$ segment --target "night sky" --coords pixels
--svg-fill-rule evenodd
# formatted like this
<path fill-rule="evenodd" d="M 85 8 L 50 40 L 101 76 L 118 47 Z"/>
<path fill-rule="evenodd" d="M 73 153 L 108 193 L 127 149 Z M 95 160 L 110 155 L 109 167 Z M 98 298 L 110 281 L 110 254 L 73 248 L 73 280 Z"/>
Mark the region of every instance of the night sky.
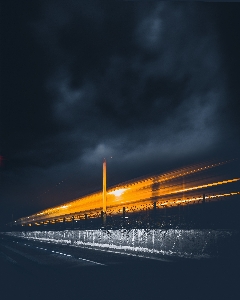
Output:
<path fill-rule="evenodd" d="M 190 164 L 202 162 L 213 159 L 227 159 L 239 156 L 240 136 L 240 3 L 121 1 L 88 1 L 68 0 L 14 1 L 8 0 L 1 5 L 1 114 L 0 122 L 1 134 L 0 144 L 1 166 L 0 218 L 2 223 L 21 217 L 101 189 L 103 157 L 107 158 L 108 176 L 108 186 L 148 174 L 161 173 Z M 232 167 L 239 170 L 239 162 Z"/>

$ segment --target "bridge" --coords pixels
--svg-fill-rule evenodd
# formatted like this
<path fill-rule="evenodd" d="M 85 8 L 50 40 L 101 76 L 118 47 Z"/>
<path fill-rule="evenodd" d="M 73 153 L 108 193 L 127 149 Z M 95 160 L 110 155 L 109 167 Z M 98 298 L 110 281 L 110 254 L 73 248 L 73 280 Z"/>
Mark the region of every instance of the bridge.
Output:
<path fill-rule="evenodd" d="M 46 296 L 46 286 L 50 291 L 51 298 L 69 297 L 69 290 L 74 295 L 80 295 L 87 299 L 99 297 L 110 292 L 115 295 L 121 295 L 119 299 L 126 296 L 125 292 L 139 298 L 154 298 L 159 294 L 167 299 L 179 298 L 179 289 L 186 296 L 186 292 L 190 291 L 189 296 L 195 295 L 193 290 L 202 291 L 202 286 L 206 287 L 207 293 L 198 298 L 215 297 L 217 291 L 227 297 L 234 298 L 235 292 L 234 288 L 238 290 L 239 275 L 237 278 L 239 266 L 239 230 L 236 230 L 236 219 L 240 230 L 239 210 L 240 206 L 239 177 L 228 175 L 224 168 L 229 162 L 224 162 L 193 165 L 162 174 L 135 179 L 107 188 L 106 183 L 106 162 L 103 166 L 103 190 L 41 211 L 14 221 L 5 232 L 0 233 L 0 262 L 4 273 L 2 285 L 6 290 L 7 295 L 16 292 L 17 297 L 23 286 L 32 288 L 32 295 L 41 294 L 41 299 Z M 177 291 L 177 294 L 169 297 L 169 293 Z M 204 222 L 206 230 L 202 230 L 201 226 Z M 217 230 L 209 228 L 215 224 Z"/>
<path fill-rule="evenodd" d="M 38 212 L 32 215 L 24 217 L 14 221 L 11 226 L 19 227 L 26 226 L 30 229 L 30 227 L 43 226 L 51 228 L 55 225 L 59 228 L 65 229 L 69 227 L 74 228 L 98 228 L 102 226 L 110 228 L 125 226 L 133 227 L 147 225 L 152 225 L 159 228 L 170 225 L 174 226 L 185 223 L 197 218 L 196 209 L 201 204 L 205 207 L 214 207 L 214 211 L 216 206 L 207 204 L 223 201 L 227 205 L 226 199 L 232 199 L 240 195 L 240 191 L 235 188 L 234 183 L 240 181 L 240 178 L 226 178 L 225 174 L 220 172 L 219 169 L 231 161 L 225 161 L 214 163 L 205 163 L 193 165 L 181 168 L 162 174 L 140 178 L 118 184 L 107 189 L 106 186 L 106 160 L 103 163 L 103 190 L 85 196 Z M 217 174 L 211 171 L 217 169 Z"/>

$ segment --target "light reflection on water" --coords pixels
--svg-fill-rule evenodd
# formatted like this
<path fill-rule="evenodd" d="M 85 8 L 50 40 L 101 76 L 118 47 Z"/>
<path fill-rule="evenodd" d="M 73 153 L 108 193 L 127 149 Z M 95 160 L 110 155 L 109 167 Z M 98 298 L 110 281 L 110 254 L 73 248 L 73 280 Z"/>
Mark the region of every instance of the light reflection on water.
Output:
<path fill-rule="evenodd" d="M 155 258 L 172 257 L 195 258 L 197 259 L 217 257 L 226 251 L 226 245 L 231 246 L 231 242 L 238 236 L 238 232 L 229 230 L 190 230 L 170 229 L 166 230 L 154 229 L 150 230 L 138 229 L 125 230 L 76 230 L 54 231 L 38 231 L 16 232 L 9 232 L 8 235 L 23 237 L 24 238 L 55 242 L 55 243 L 70 244 L 74 246 L 81 246 L 100 249 L 106 251 L 125 253 Z"/>

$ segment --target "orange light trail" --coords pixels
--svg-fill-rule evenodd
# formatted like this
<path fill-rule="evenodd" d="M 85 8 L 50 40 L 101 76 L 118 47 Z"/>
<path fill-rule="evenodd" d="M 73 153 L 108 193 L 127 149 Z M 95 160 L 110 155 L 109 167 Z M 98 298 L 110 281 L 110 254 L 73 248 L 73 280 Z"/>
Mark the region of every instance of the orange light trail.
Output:
<path fill-rule="evenodd" d="M 235 182 L 240 180 L 240 178 L 236 178 L 236 179 L 225 180 L 220 182 L 216 182 L 208 184 L 196 186 L 194 187 L 182 189 L 170 192 L 163 194 L 164 195 L 170 194 L 179 193 L 187 191 L 196 190 L 208 187 L 215 186 L 223 184 L 226 184 L 231 182 Z"/>
<path fill-rule="evenodd" d="M 182 168 L 168 173 L 157 175 L 123 183 L 116 186 L 112 187 L 107 190 L 107 215 L 112 215 L 121 213 L 124 206 L 127 213 L 135 212 L 152 208 L 155 201 L 156 207 L 161 208 L 190 204 L 202 201 L 203 197 L 200 191 L 203 190 L 206 195 L 204 200 L 208 201 L 224 197 L 238 195 L 240 194 L 238 191 L 226 193 L 215 192 L 215 195 L 210 196 L 208 191 L 204 189 L 237 182 L 240 178 L 236 178 L 224 180 L 218 180 L 221 178 L 211 177 L 206 177 L 196 178 L 197 173 L 206 171 L 212 168 L 220 166 L 228 162 L 229 161 L 205 165 L 201 164 Z M 67 221 L 71 221 L 73 216 L 77 219 L 84 219 L 86 214 L 91 218 L 100 217 L 103 208 L 102 191 L 100 191 L 62 204 L 58 206 L 47 209 L 30 216 L 22 218 L 16 221 L 19 224 L 42 223 L 48 221 L 52 223 L 58 221 L 63 221 L 63 217 Z M 212 182 L 208 183 L 210 179 Z M 193 192 L 197 194 L 192 195 Z"/>

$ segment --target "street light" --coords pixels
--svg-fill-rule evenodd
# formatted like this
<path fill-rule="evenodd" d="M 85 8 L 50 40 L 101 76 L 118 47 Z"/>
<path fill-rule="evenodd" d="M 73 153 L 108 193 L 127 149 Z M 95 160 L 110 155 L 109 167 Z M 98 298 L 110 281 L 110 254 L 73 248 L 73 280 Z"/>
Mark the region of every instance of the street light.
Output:
<path fill-rule="evenodd" d="M 106 160 L 104 157 L 103 164 L 103 224 L 105 227 L 106 223 Z"/>

